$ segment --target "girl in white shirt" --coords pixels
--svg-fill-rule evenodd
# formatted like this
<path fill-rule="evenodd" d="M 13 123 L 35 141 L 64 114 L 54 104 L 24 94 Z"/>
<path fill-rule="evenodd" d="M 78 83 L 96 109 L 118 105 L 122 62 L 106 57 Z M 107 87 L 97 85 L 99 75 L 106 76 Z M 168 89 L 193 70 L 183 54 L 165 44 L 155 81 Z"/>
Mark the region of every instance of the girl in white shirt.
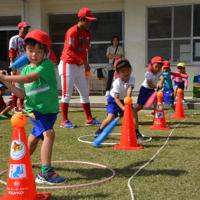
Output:
<path fill-rule="evenodd" d="M 127 96 L 131 97 L 135 82 L 135 78 L 131 76 L 132 68 L 128 60 L 124 59 L 120 59 L 115 62 L 116 73 L 117 71 L 118 75 L 118 78 L 113 82 L 113 86 L 110 92 L 110 94 L 107 98 L 107 116 L 103 121 L 99 128 L 97 130 L 95 134 L 96 138 L 103 130 L 115 117 L 119 116 L 123 116 L 124 108 L 125 108 L 124 103 L 124 98 Z M 134 121 L 136 130 L 136 135 L 139 143 L 143 142 L 145 139 L 138 129 L 138 118 L 137 114 L 133 108 L 134 117 Z M 148 137 L 148 141 L 152 140 L 150 139 L 152 138 Z"/>
<path fill-rule="evenodd" d="M 137 100 L 136 111 L 138 111 L 142 109 L 146 102 L 149 98 L 155 91 L 155 90 L 158 86 L 157 85 L 159 81 L 160 77 L 162 73 L 163 60 L 162 57 L 158 56 L 151 58 L 151 63 L 148 65 L 147 70 L 145 74 L 145 78 L 142 84 L 140 89 L 138 98 Z"/>

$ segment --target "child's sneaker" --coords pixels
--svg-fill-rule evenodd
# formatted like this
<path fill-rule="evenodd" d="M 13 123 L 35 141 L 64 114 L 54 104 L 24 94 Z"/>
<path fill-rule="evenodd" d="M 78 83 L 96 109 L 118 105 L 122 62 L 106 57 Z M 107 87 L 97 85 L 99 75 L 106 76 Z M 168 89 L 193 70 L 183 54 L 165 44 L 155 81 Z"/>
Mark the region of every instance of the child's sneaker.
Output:
<path fill-rule="evenodd" d="M 95 133 L 94 139 L 95 138 L 97 138 L 101 133 L 102 131 L 99 127 Z"/>
<path fill-rule="evenodd" d="M 66 121 L 62 124 L 61 125 L 60 127 L 63 128 L 75 128 L 78 126 L 74 124 L 70 121 L 68 120 Z"/>
<path fill-rule="evenodd" d="M 11 110 L 11 112 L 16 113 L 16 111 L 17 107 L 13 107 Z"/>
<path fill-rule="evenodd" d="M 186 103 L 186 100 L 184 99 L 181 100 L 183 101 L 181 102 Z"/>
<path fill-rule="evenodd" d="M 36 183 L 40 184 L 45 183 L 50 185 L 59 184 L 66 182 L 68 180 L 64 177 L 63 177 L 56 173 L 54 171 L 52 168 L 50 168 L 47 170 L 48 171 L 44 173 L 40 172 L 37 176 L 35 180 Z"/>
<path fill-rule="evenodd" d="M 110 91 L 106 91 L 105 96 L 106 97 L 108 97 L 110 95 Z"/>
<path fill-rule="evenodd" d="M 16 113 L 26 113 L 25 109 L 16 107 L 15 107 L 11 109 L 11 112 Z"/>
<path fill-rule="evenodd" d="M 136 131 L 137 142 L 140 144 L 144 143 L 145 142 L 150 142 L 152 139 L 152 137 L 144 135 L 145 134 L 142 134 L 138 131 Z"/>
<path fill-rule="evenodd" d="M 101 125 L 101 122 L 97 120 L 94 118 L 93 117 L 91 121 L 87 121 L 85 125 L 88 126 L 97 126 Z"/>

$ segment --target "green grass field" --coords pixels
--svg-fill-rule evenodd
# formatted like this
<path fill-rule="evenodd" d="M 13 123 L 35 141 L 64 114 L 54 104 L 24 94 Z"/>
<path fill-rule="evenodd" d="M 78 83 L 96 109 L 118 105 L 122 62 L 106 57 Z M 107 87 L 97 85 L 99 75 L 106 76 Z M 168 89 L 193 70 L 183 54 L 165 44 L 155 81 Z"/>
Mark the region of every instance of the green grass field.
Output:
<path fill-rule="evenodd" d="M 167 123 L 173 128 L 169 131 L 153 131 L 148 129 L 152 123 L 153 117 L 146 116 L 145 112 L 141 112 L 139 116 L 141 122 L 140 129 L 142 132 L 153 137 L 152 141 L 145 144 L 143 150 L 132 150 L 128 151 L 122 150 L 114 150 L 113 146 L 107 145 L 100 148 L 95 148 L 88 144 L 79 142 L 78 137 L 95 133 L 96 127 L 84 127 L 84 115 L 82 111 L 76 110 L 70 112 L 70 119 L 78 124 L 79 128 L 70 130 L 59 128 L 60 114 L 55 126 L 56 134 L 56 138 L 53 156 L 53 161 L 68 160 L 74 160 L 92 162 L 102 164 L 110 167 L 116 172 L 116 176 L 110 181 L 97 185 L 73 189 L 71 188 L 58 190 L 38 190 L 41 191 L 50 191 L 53 195 L 52 200 L 127 200 L 131 199 L 130 187 L 134 194 L 136 200 L 200 200 L 200 173 L 199 169 L 200 163 L 200 112 L 193 110 L 185 112 L 191 116 L 184 121 L 169 119 L 170 112 L 166 112 Z M 76 185 L 94 182 L 104 179 L 112 175 L 111 171 L 93 166 L 69 163 L 68 162 L 60 164 L 53 164 L 57 172 L 70 179 L 66 184 L 67 186 L 72 185 Z M 10 138 L 12 131 L 9 120 L 0 120 L 0 171 L 8 168 L 8 162 L 10 147 Z M 133 174 L 148 162 L 166 142 L 168 135 L 172 132 L 167 144 L 153 160 L 145 167 L 138 172 L 133 178 Z M 101 121 L 105 116 L 105 110 L 97 110 L 92 113 Z M 105 142 L 119 142 L 119 135 L 111 135 Z M 39 151 L 39 146 L 32 158 L 33 162 L 39 162 L 40 158 Z M 26 128 L 27 135 L 31 130 L 32 126 L 29 122 Z M 4 194 L 5 186 L 0 184 L 0 194 Z M 112 132 L 120 133 L 120 126 L 117 126 Z M 83 138 L 90 141 L 94 138 L 88 136 Z M 0 179 L 6 181 L 5 173 Z M 34 173 L 38 172 L 39 168 L 35 167 Z M 129 187 L 128 186 L 128 180 L 132 177 Z"/>

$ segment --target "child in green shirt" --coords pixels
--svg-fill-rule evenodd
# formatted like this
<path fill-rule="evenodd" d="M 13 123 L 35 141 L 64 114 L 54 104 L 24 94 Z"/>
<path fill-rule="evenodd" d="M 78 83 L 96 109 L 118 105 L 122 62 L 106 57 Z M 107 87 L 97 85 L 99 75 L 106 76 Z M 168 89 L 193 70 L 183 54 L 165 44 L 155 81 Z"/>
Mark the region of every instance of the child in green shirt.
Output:
<path fill-rule="evenodd" d="M 35 114 L 35 119 L 30 118 L 30 120 L 34 127 L 33 126 L 32 134 L 29 135 L 28 141 L 29 151 L 31 155 L 34 152 L 40 139 L 43 140 L 41 148 L 41 158 L 42 168 L 41 172 L 37 175 L 36 179 L 36 183 L 58 184 L 65 182 L 67 179 L 55 173 L 51 165 L 51 160 L 54 140 L 55 138 L 55 133 L 53 127 L 56 120 L 59 109 L 58 97 L 57 88 L 57 83 L 55 71 L 53 62 L 47 58 L 50 52 L 51 42 L 48 34 L 40 30 L 33 30 L 27 34 L 25 38 L 26 52 L 28 58 L 31 63 L 22 70 L 20 75 L 10 76 L 0 73 L 0 79 L 14 94 L 20 98 L 25 98 L 25 108 L 27 113 L 31 112 Z M 11 84 L 12 81 L 20 83 L 18 88 Z"/>

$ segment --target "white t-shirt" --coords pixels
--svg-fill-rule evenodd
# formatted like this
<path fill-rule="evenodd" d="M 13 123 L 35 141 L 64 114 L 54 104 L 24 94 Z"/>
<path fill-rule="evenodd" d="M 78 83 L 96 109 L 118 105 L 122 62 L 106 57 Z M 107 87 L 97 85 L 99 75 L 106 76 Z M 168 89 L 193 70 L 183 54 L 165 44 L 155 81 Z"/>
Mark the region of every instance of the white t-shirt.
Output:
<path fill-rule="evenodd" d="M 117 94 L 119 95 L 119 99 L 122 100 L 127 96 L 127 90 L 129 86 L 133 86 L 133 88 L 135 83 L 135 79 L 132 75 L 127 83 L 123 81 L 119 78 L 115 79 L 112 85 L 112 88 L 110 92 L 110 94 L 114 99 L 114 95 Z"/>
<path fill-rule="evenodd" d="M 25 50 L 24 45 L 25 47 L 24 39 L 19 36 L 20 35 L 16 35 L 12 37 L 11 37 L 9 41 L 9 49 L 14 48 L 12 49 L 17 50 L 17 55 L 16 59 L 17 58 L 24 54 L 25 52 Z"/>
<path fill-rule="evenodd" d="M 157 84 L 162 73 L 163 72 L 158 72 L 157 74 L 153 74 L 152 72 L 147 71 L 145 74 L 145 78 L 142 84 L 143 87 L 151 89 L 148 84 L 148 83 L 146 82 L 151 80 L 153 84 L 157 85 L 155 84 Z"/>
<path fill-rule="evenodd" d="M 120 46 L 119 45 L 116 53 L 115 53 L 116 47 L 111 46 L 110 45 L 107 49 L 106 55 L 108 56 L 110 54 L 114 55 L 114 54 L 120 55 L 124 55 L 124 52 L 122 47 Z M 109 59 L 109 63 L 112 64 L 113 63 L 113 59 Z"/>

